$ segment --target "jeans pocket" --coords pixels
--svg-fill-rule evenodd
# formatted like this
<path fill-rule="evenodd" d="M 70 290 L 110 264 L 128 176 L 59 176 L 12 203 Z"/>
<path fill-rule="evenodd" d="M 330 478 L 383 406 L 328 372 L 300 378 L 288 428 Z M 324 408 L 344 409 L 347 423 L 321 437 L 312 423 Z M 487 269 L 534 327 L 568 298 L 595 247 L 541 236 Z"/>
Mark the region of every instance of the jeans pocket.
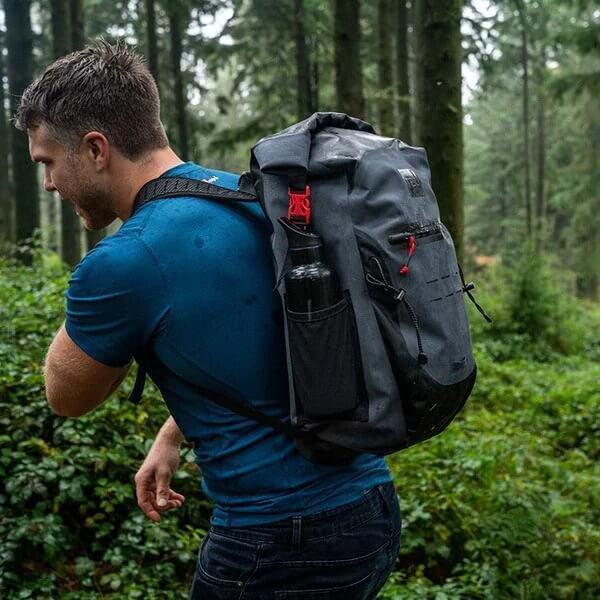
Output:
<path fill-rule="evenodd" d="M 286 590 L 276 590 L 274 596 L 275 600 L 307 600 L 311 599 L 318 600 L 359 600 L 371 598 L 373 593 L 372 584 L 375 572 L 373 571 L 355 582 L 349 584 L 312 589 Z"/>
<path fill-rule="evenodd" d="M 203 542 L 199 553 L 195 575 L 189 597 L 193 600 L 199 598 L 221 600 L 232 600 L 240 597 L 246 583 L 256 568 L 258 557 L 259 545 L 245 541 L 215 533 L 211 529 Z"/>

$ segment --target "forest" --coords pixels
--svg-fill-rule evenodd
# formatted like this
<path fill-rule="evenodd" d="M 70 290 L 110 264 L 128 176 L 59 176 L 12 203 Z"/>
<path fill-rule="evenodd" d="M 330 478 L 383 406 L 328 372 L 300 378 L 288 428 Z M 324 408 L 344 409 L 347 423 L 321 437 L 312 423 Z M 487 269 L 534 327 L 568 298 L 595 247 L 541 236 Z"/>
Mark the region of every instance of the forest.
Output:
<path fill-rule="evenodd" d="M 473 394 L 457 420 L 440 436 L 389 457 L 402 511 L 402 543 L 393 574 L 380 595 L 382 599 L 591 599 L 600 594 L 600 105 L 600 10 L 594 0 L 112 0 L 0 0 L 0 598 L 186 598 L 198 549 L 209 525 L 210 504 L 199 489 L 199 473 L 187 448 L 175 483 L 188 501 L 156 525 L 146 520 L 134 501 L 133 477 L 168 412 L 157 390 L 149 385 L 139 408 L 125 402 L 134 380 L 128 377 L 117 393 L 91 414 L 76 420 L 57 417 L 46 406 L 42 366 L 48 345 L 64 318 L 64 294 L 72 268 L 103 238 L 118 231 L 118 223 L 98 233 L 84 230 L 71 206 L 43 188 L 41 170 L 29 158 L 27 135 L 14 127 L 13 119 L 23 90 L 55 59 L 100 39 L 125 42 L 143 56 L 160 89 L 162 119 L 172 146 L 182 159 L 237 173 L 248 170 L 249 150 L 256 141 L 318 111 L 337 111 L 365 119 L 380 133 L 426 149 L 442 220 L 451 232 L 467 277 L 475 279 L 477 298 L 494 319 L 490 325 L 468 306 L 479 376 Z"/>

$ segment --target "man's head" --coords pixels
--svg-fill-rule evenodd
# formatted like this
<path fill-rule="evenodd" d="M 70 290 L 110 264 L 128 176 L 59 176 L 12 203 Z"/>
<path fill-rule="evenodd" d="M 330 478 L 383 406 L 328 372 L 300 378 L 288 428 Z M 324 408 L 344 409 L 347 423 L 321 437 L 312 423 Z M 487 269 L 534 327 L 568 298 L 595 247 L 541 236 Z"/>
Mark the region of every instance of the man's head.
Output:
<path fill-rule="evenodd" d="M 16 128 L 28 131 L 31 159 L 45 164 L 44 186 L 49 191 L 57 190 L 63 199 L 72 202 L 88 229 L 99 229 L 107 225 L 117 217 L 116 205 L 118 184 L 129 164 L 137 163 L 156 150 L 168 147 L 168 141 L 160 119 L 160 102 L 155 82 L 141 58 L 119 43 L 113 46 L 101 40 L 97 47 L 89 47 L 60 58 L 49 66 L 40 78 L 32 83 L 24 92 L 16 116 Z"/>

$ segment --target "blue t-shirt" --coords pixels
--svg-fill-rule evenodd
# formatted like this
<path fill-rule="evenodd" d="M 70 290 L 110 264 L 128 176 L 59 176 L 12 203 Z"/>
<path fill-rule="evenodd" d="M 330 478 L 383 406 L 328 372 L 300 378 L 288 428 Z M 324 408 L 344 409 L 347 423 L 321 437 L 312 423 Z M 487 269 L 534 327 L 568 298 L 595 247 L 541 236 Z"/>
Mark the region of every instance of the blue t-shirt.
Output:
<path fill-rule="evenodd" d="M 142 363 L 161 392 L 174 419 L 187 439 L 195 441 L 195 457 L 201 471 L 203 490 L 214 503 L 213 524 L 228 526 L 241 526 L 271 522 L 291 516 L 313 514 L 357 499 L 370 487 L 391 480 L 384 459 L 364 454 L 348 467 L 318 466 L 306 460 L 287 436 L 227 410 L 204 398 L 190 383 L 244 400 L 266 413 L 284 419 L 288 413 L 288 393 L 281 307 L 275 291 L 267 221 L 258 204 L 227 203 L 189 198 L 156 200 L 141 207 L 117 232 L 101 241 L 76 267 L 67 290 L 66 329 L 72 340 L 89 356 L 108 366 L 125 366 L 134 356 Z M 209 170 L 188 161 L 169 170 L 163 175 L 191 177 L 237 190 L 238 177 L 233 174 Z"/>

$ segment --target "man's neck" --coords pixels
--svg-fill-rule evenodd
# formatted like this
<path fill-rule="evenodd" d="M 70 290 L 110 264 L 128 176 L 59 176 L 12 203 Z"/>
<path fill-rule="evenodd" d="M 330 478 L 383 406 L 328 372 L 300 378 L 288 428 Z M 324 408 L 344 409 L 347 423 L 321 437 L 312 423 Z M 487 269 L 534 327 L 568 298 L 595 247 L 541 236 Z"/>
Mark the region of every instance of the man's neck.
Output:
<path fill-rule="evenodd" d="M 124 221 L 131 216 L 134 202 L 139 191 L 147 182 L 160 176 L 168 170 L 178 165 L 183 164 L 183 162 L 170 147 L 159 149 L 154 151 L 142 159 L 138 162 L 128 162 L 121 179 L 122 187 L 117 197 L 121 200 L 116 208 L 119 218 Z"/>

